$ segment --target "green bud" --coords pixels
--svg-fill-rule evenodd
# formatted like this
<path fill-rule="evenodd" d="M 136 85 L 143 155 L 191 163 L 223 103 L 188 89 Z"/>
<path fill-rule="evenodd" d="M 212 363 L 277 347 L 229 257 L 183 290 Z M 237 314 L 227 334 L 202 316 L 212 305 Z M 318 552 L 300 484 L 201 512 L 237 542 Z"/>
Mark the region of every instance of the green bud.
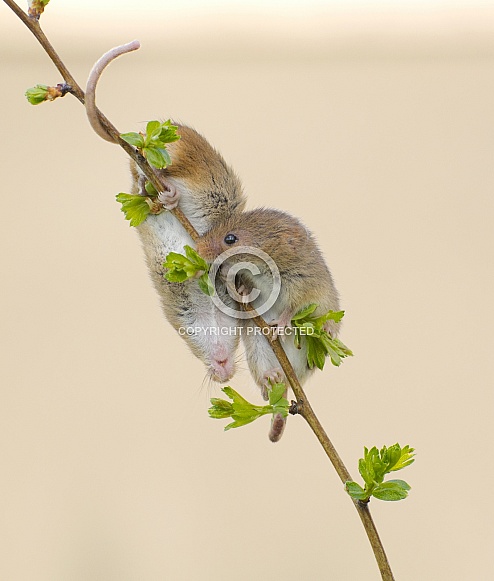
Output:
<path fill-rule="evenodd" d="M 39 84 L 34 87 L 29 89 L 25 93 L 25 95 L 30 104 L 35 105 L 39 104 L 47 100 L 49 92 L 49 86 Z"/>

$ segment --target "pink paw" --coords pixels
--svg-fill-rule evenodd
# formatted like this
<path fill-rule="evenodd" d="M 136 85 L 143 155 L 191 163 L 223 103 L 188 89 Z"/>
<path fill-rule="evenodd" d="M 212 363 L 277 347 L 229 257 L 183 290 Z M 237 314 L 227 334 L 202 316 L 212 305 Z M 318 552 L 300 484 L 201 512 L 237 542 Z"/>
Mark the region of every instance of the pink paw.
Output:
<path fill-rule="evenodd" d="M 158 194 L 158 199 L 163 205 L 166 209 L 170 210 L 174 208 L 178 205 L 180 194 L 172 184 L 166 184 L 167 190 Z"/>
<path fill-rule="evenodd" d="M 272 329 L 271 339 L 274 340 L 280 335 L 283 334 L 284 329 L 291 326 L 292 311 L 284 311 L 279 318 L 270 322 L 269 324 Z"/>
<path fill-rule="evenodd" d="M 280 368 L 273 368 L 273 369 L 266 371 L 263 375 L 261 386 L 261 392 L 263 399 L 267 401 L 269 398 L 269 391 L 274 383 L 280 383 L 284 382 L 284 374 Z"/>

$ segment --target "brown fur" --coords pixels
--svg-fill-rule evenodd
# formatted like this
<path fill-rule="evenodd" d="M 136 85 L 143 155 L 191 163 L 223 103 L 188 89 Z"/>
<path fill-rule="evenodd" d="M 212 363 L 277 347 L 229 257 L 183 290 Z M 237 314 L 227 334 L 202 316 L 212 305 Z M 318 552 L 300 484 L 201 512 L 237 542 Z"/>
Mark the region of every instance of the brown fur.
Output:
<path fill-rule="evenodd" d="M 243 210 L 246 202 L 239 178 L 217 150 L 200 134 L 193 129 L 184 125 L 177 124 L 178 128 L 177 132 L 182 138 L 168 145 L 167 148 L 173 163 L 163 170 L 157 170 L 167 182 L 182 184 L 189 191 L 193 193 L 192 199 L 183 199 L 179 203 L 189 219 L 200 234 L 204 232 L 218 221 L 226 218 L 236 212 Z M 133 182 L 133 193 L 139 193 L 139 175 L 135 164 L 132 160 L 131 167 Z"/>
<path fill-rule="evenodd" d="M 338 298 L 330 272 L 312 234 L 297 218 L 281 211 L 269 209 L 257 209 L 252 211 L 240 213 L 216 225 L 212 229 L 199 239 L 197 246 L 199 253 L 207 260 L 211 262 L 223 252 L 238 245 L 261 249 L 274 260 L 280 272 L 282 284 L 282 291 L 278 299 L 281 303 L 281 310 L 290 310 L 292 314 L 311 303 L 320 304 L 316 314 L 323 314 L 329 310 L 338 308 Z M 239 240 L 233 245 L 227 245 L 224 241 L 225 236 L 230 233 L 235 234 Z M 249 257 L 262 271 L 265 266 L 260 259 Z M 238 260 L 244 255 L 240 255 L 234 258 Z"/>

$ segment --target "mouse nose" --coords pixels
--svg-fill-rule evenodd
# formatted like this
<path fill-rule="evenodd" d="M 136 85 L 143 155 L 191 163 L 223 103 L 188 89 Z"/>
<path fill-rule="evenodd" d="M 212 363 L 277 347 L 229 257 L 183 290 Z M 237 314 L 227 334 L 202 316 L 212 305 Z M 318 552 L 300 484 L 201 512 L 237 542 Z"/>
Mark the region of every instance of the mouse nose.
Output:
<path fill-rule="evenodd" d="M 230 380 L 233 376 L 235 371 L 235 363 L 227 357 L 225 358 L 215 358 L 212 362 L 211 368 L 212 372 L 212 376 L 213 380 L 220 383 L 226 381 Z"/>

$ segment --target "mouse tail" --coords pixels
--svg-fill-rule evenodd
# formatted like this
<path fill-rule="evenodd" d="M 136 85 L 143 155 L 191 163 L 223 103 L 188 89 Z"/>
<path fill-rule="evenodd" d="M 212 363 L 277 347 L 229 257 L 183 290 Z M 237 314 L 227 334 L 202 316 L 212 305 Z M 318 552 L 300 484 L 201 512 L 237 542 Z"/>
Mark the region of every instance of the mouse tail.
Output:
<path fill-rule="evenodd" d="M 85 106 L 88 119 L 91 126 L 96 133 L 103 139 L 115 144 L 115 139 L 108 133 L 101 122 L 100 113 L 96 106 L 95 96 L 97 84 L 104 69 L 117 57 L 140 48 L 140 41 L 134 40 L 132 42 L 113 48 L 102 56 L 94 65 L 89 75 L 86 86 L 85 99 Z"/>

